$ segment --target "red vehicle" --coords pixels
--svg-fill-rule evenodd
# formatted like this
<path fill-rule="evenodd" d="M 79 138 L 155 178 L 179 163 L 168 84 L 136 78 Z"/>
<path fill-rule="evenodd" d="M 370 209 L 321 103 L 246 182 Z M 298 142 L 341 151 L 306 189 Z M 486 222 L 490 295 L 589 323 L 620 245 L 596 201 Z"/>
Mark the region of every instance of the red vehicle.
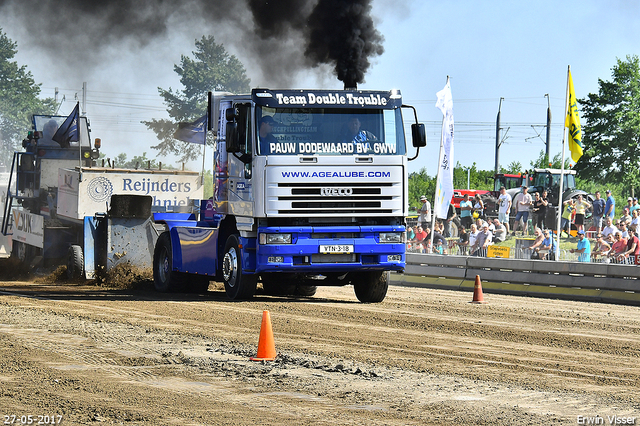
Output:
<path fill-rule="evenodd" d="M 494 176 L 494 193 L 498 194 L 501 186 L 504 186 L 507 190 L 521 187 L 524 181 L 525 175 L 519 173 L 517 174 L 498 174 Z"/>
<path fill-rule="evenodd" d="M 457 214 L 460 215 L 460 203 L 463 199 L 465 194 L 468 194 L 470 199 L 474 198 L 476 194 L 480 195 L 485 207 L 485 215 L 493 216 L 497 216 L 496 203 L 499 196 L 500 187 L 504 186 L 507 190 L 514 189 L 519 189 L 522 185 L 524 181 L 525 175 L 521 174 L 496 174 L 494 177 L 494 190 L 454 189 L 454 194 L 452 200 Z"/>

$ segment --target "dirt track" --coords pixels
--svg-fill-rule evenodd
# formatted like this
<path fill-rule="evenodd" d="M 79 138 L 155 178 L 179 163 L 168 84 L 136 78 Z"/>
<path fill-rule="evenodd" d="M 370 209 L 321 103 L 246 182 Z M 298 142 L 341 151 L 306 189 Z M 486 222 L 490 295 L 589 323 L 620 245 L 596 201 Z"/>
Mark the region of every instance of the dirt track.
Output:
<path fill-rule="evenodd" d="M 134 290 L 113 290 L 92 286 L 0 281 L 0 415 L 62 415 L 64 424 L 136 424 L 333 425 L 482 424 L 501 425 L 578 424 L 579 416 L 596 417 L 635 417 L 635 425 L 640 423 L 640 308 L 633 307 L 492 295 L 485 295 L 488 305 L 470 305 L 471 293 L 392 287 L 383 304 L 358 304 L 351 288 L 320 288 L 315 298 L 299 300 L 258 295 L 250 302 L 230 302 L 215 283 L 204 295 L 161 295 L 151 291 L 148 284 Z M 256 354 L 262 311 L 270 310 L 278 357 L 275 362 L 252 362 L 247 359 Z"/>

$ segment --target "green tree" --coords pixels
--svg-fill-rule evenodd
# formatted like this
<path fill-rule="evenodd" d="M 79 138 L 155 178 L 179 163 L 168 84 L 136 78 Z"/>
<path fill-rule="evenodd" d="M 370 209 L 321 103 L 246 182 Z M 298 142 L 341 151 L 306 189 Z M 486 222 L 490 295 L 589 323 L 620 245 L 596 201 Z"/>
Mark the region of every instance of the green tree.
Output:
<path fill-rule="evenodd" d="M 411 210 L 415 210 L 421 206 L 420 197 L 424 195 L 429 200 L 433 208 L 433 201 L 435 196 L 436 178 L 428 176 L 426 168 L 422 168 L 419 172 L 414 172 L 410 174 L 408 182 L 409 204 Z"/>
<path fill-rule="evenodd" d="M 555 154 L 552 160 L 549 161 L 544 150 L 541 150 L 538 159 L 530 163 L 531 167 L 536 168 L 549 168 L 547 167 L 553 168 L 560 169 L 562 164 L 561 157 L 562 154 L 560 153 Z M 565 169 L 568 170 L 570 163 L 570 156 L 565 159 Z"/>
<path fill-rule="evenodd" d="M 493 171 L 486 170 L 478 170 L 475 161 L 470 168 L 464 167 L 457 163 L 454 169 L 454 176 L 453 178 L 454 188 L 459 189 L 467 189 L 467 183 L 469 183 L 469 189 L 484 190 L 488 190 L 493 189 Z"/>
<path fill-rule="evenodd" d="M 134 169 L 138 168 L 143 169 L 158 169 L 159 167 L 157 160 L 147 158 L 147 153 L 143 152 L 142 156 L 134 156 L 131 160 L 127 160 L 127 153 L 121 153 L 111 160 L 117 168 Z M 163 169 L 174 169 L 175 167 L 162 164 Z"/>
<path fill-rule="evenodd" d="M 508 168 L 501 167 L 500 169 L 502 174 L 516 174 L 521 173 L 523 172 L 523 168 L 520 162 L 516 161 L 512 161 L 507 167 Z"/>
<path fill-rule="evenodd" d="M 179 90 L 157 88 L 167 107 L 167 111 L 171 119 L 155 119 L 143 122 L 147 127 L 156 133 L 160 143 L 151 148 L 159 150 L 158 155 L 165 156 L 171 154 L 179 156 L 182 163 L 198 158 L 201 154 L 201 149 L 200 145 L 179 141 L 173 138 L 179 122 L 193 122 L 207 112 L 207 91 L 223 91 L 235 93 L 248 92 L 250 80 L 246 75 L 246 71 L 242 63 L 233 55 L 229 55 L 222 44 L 216 44 L 213 36 L 203 36 L 201 40 L 196 40 L 195 45 L 197 50 L 193 51 L 194 59 L 182 54 L 180 65 L 175 65 L 174 70 L 180 77 L 180 81 L 184 88 Z"/>
<path fill-rule="evenodd" d="M 31 114 L 52 114 L 56 108 L 54 100 L 49 98 L 43 100 L 39 98 L 41 90 L 40 85 L 35 83 L 31 73 L 27 71 L 26 66 L 19 66 L 17 62 L 12 60 L 17 52 L 17 43 L 13 42 L 0 28 L 0 162 L 10 163 L 13 151 L 21 148 L 20 143 L 31 128 Z"/>
<path fill-rule="evenodd" d="M 489 190 L 493 189 L 493 170 L 478 170 L 475 162 L 470 168 L 463 167 L 458 162 L 454 168 L 453 184 L 455 189 L 467 189 L 467 178 L 469 177 L 470 189 Z M 437 181 L 437 177 L 428 176 L 426 168 L 422 168 L 419 172 L 410 173 L 409 178 L 408 186 L 409 194 L 409 205 L 411 210 L 415 210 L 421 206 L 420 197 L 424 194 L 431 203 L 433 209 Z"/>
<path fill-rule="evenodd" d="M 637 187 L 640 182 L 640 60 L 637 55 L 627 56 L 625 61 L 618 59 L 616 64 L 612 69 L 612 81 L 599 80 L 599 90 L 597 94 L 590 93 L 586 99 L 578 100 L 582 107 L 583 155 L 574 167 L 581 178 L 604 184 L 618 182 L 629 188 Z"/>

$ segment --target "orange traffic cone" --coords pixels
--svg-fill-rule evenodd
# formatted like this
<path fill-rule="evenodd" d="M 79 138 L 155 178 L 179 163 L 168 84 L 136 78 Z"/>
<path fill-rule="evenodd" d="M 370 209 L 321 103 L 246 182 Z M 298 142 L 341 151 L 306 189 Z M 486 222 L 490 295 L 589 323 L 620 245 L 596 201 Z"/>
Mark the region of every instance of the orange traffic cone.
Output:
<path fill-rule="evenodd" d="M 479 275 L 476 275 L 474 287 L 473 299 L 470 303 L 481 304 L 488 303 L 484 301 L 482 288 L 481 281 Z"/>
<path fill-rule="evenodd" d="M 277 354 L 276 353 L 273 335 L 269 311 L 264 310 L 263 313 L 261 328 L 258 345 L 258 349 L 256 357 L 251 357 L 250 360 L 255 361 L 270 361 L 275 360 Z"/>

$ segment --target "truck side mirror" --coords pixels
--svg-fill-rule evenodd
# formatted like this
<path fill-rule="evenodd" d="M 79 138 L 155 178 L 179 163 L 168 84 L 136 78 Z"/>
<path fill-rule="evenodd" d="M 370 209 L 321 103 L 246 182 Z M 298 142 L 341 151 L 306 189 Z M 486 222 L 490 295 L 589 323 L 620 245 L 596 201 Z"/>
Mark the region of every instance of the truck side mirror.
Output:
<path fill-rule="evenodd" d="M 413 147 L 419 148 L 420 147 L 426 147 L 427 143 L 426 142 L 426 135 L 425 128 L 424 124 L 416 123 L 411 125 Z"/>
<path fill-rule="evenodd" d="M 226 148 L 227 152 L 232 153 L 236 153 L 241 151 L 240 148 L 238 127 L 237 123 L 232 122 L 230 123 L 226 123 Z"/>

